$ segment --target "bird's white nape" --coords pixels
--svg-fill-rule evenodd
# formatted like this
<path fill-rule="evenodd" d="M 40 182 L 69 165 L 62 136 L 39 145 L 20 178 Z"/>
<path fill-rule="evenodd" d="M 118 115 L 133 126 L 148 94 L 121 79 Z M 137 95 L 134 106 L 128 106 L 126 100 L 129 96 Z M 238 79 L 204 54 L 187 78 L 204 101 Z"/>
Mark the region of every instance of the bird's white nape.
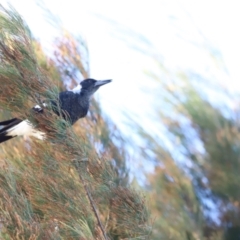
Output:
<path fill-rule="evenodd" d="M 79 83 L 76 87 L 69 91 L 73 91 L 71 92 L 75 93 L 79 94 L 81 91 L 82 87 Z"/>
<path fill-rule="evenodd" d="M 37 105 L 36 105 L 32 108 L 37 112 L 42 112 L 43 110 L 41 106 Z M 42 104 L 43 107 L 47 107 L 47 105 L 44 101 Z"/>
<path fill-rule="evenodd" d="M 38 105 L 36 105 L 32 108 L 37 111 L 41 111 L 43 109 Z"/>
<path fill-rule="evenodd" d="M 43 140 L 46 138 L 46 134 L 43 132 L 36 130 L 29 120 L 25 120 L 7 130 L 7 132 L 6 136 L 32 136 L 38 139 Z"/>

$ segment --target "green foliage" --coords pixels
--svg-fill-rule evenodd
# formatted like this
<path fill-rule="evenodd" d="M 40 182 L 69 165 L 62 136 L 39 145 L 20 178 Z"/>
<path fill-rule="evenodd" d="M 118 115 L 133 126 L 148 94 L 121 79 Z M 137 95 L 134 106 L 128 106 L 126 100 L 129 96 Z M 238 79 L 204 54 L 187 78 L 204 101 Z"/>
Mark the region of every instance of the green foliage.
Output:
<path fill-rule="evenodd" d="M 201 157 L 205 160 L 202 165 L 204 171 L 210 182 L 212 191 L 217 195 L 234 200 L 238 200 L 240 196 L 238 189 L 238 184 L 240 180 L 238 172 L 240 162 L 239 161 L 239 152 L 240 148 L 239 141 L 240 134 L 239 136 L 238 123 L 233 119 L 236 117 L 230 118 L 224 117 L 220 110 L 217 109 L 212 106 L 206 101 L 201 98 L 197 92 L 191 91 L 191 95 L 189 95 L 188 101 L 183 105 L 187 115 L 192 120 L 192 125 L 197 132 L 204 146 L 206 153 Z"/>
<path fill-rule="evenodd" d="M 195 195 L 194 189 L 191 182 L 176 165 L 171 157 L 164 159 L 164 166 L 155 168 L 154 174 L 149 174 L 148 177 L 149 183 L 148 196 L 150 205 L 149 205 L 154 219 L 152 239 L 179 239 L 186 240 L 188 235 L 191 239 L 200 239 L 201 235 L 202 215 L 200 211 L 199 203 Z"/>
<path fill-rule="evenodd" d="M 175 145 L 175 152 L 169 152 L 145 133 L 145 138 L 149 139 L 149 145 L 156 159 L 160 160 L 160 167 L 156 168 L 154 174 L 149 175 L 149 182 L 151 191 L 149 194 L 156 202 L 149 206 L 156 217 L 156 223 L 153 232 L 154 238 L 171 239 L 237 239 L 239 222 L 239 154 L 239 140 L 238 109 L 230 114 L 230 110 L 228 108 L 226 116 L 221 108 L 214 107 L 193 85 L 187 78 L 183 78 L 184 88 L 176 86 L 173 95 L 179 97 L 168 101 L 177 114 L 178 118 L 161 114 L 162 119 L 167 127 Z M 205 208 L 204 201 L 206 199 L 219 206 L 217 214 L 220 216 L 220 225 L 217 226 L 213 221 L 208 221 L 208 215 L 203 218 L 203 210 L 208 214 L 212 215 L 208 208 Z M 181 163 L 178 167 L 174 162 L 178 162 L 181 155 Z M 185 174 L 179 170 L 184 167 Z M 191 162 L 190 168 L 185 162 Z M 226 228 L 227 224 L 232 224 L 230 228 Z M 224 109 L 226 113 L 226 105 Z"/>

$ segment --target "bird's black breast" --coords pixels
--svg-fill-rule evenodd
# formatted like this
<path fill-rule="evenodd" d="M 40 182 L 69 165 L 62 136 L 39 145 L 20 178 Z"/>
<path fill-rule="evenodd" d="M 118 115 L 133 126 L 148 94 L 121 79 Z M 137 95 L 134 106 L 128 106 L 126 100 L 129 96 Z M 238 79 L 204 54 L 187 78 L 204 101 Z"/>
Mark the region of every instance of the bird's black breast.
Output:
<path fill-rule="evenodd" d="M 64 116 L 70 120 L 70 121 L 73 125 L 77 120 L 86 116 L 89 108 L 89 102 L 87 98 L 85 98 L 83 94 L 75 93 L 71 91 L 64 91 L 66 92 L 61 92 L 59 95 L 59 106 L 63 113 L 63 117 Z"/>

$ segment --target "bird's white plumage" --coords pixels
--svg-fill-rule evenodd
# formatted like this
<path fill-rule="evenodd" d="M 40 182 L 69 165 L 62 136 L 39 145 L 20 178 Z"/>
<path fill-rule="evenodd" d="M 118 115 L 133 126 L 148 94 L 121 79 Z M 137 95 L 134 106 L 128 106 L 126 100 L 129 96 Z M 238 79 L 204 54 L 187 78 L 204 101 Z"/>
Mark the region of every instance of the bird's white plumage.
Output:
<path fill-rule="evenodd" d="M 43 110 L 41 106 L 37 105 L 36 104 L 33 108 L 34 110 L 39 111 Z M 44 101 L 42 104 L 43 107 L 47 107 L 47 105 Z"/>
<path fill-rule="evenodd" d="M 75 93 L 79 94 L 81 91 L 82 87 L 79 83 L 76 87 L 69 91 L 73 91 L 71 92 Z"/>
<path fill-rule="evenodd" d="M 38 139 L 43 140 L 45 139 L 46 135 L 45 133 L 34 129 L 34 126 L 28 121 L 30 120 L 25 120 L 7 130 L 7 136 L 32 136 Z"/>
<path fill-rule="evenodd" d="M 34 105 L 36 106 L 34 108 L 40 109 L 42 108 L 38 105 Z"/>
<path fill-rule="evenodd" d="M 35 105 L 34 108 L 34 109 L 38 110 L 42 110 L 42 109 L 39 105 Z"/>

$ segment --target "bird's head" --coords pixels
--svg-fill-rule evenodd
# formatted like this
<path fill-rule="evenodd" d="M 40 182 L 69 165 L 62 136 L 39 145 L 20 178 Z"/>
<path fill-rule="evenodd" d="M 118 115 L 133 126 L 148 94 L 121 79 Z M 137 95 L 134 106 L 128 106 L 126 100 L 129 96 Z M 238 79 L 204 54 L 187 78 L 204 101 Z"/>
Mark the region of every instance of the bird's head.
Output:
<path fill-rule="evenodd" d="M 81 91 L 87 92 L 89 96 L 93 95 L 100 87 L 106 84 L 111 82 L 111 80 L 97 80 L 89 78 L 87 79 L 86 79 L 81 82 L 80 83 L 81 87 Z"/>

